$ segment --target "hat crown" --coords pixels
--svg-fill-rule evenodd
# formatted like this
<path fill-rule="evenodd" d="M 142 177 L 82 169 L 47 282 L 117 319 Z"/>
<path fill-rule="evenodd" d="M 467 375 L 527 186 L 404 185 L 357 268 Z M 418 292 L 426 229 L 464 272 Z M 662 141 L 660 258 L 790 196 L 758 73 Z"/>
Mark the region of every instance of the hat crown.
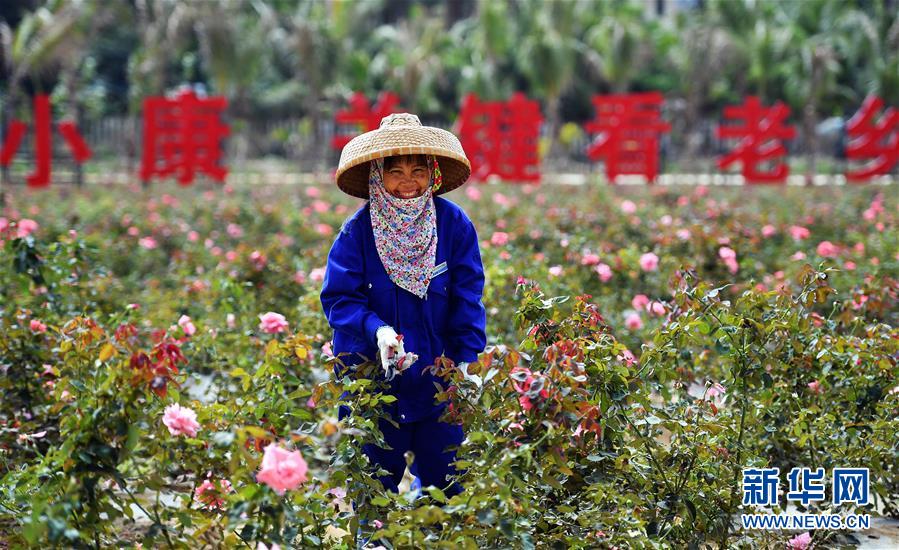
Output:
<path fill-rule="evenodd" d="M 421 126 L 421 123 L 417 115 L 409 113 L 393 113 L 382 118 L 379 128 L 382 128 L 396 126 Z"/>

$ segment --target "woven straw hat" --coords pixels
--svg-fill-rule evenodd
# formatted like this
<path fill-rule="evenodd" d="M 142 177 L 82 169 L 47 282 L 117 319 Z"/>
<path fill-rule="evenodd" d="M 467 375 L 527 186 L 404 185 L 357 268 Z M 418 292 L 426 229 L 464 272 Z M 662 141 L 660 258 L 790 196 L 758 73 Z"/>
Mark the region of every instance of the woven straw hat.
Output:
<path fill-rule="evenodd" d="M 336 177 L 338 187 L 347 194 L 364 199 L 369 199 L 369 161 L 379 158 L 397 155 L 430 154 L 437 156 L 440 169 L 443 176 L 443 183 L 434 195 L 446 193 L 464 184 L 471 172 L 470 163 L 457 137 L 448 131 L 435 127 L 423 126 L 416 115 L 408 113 L 394 113 L 383 118 L 378 129 L 356 136 L 342 150 Z"/>

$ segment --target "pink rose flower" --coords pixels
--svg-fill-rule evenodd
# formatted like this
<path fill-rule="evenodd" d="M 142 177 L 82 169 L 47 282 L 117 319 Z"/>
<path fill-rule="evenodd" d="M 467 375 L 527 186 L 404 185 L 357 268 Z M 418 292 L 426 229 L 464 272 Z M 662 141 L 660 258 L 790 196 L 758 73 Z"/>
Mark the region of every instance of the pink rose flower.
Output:
<path fill-rule="evenodd" d="M 664 304 L 659 301 L 653 301 L 647 305 L 647 311 L 657 316 L 661 316 L 665 314 L 666 310 Z"/>
<path fill-rule="evenodd" d="M 839 252 L 839 248 L 835 245 L 829 241 L 823 241 L 818 244 L 816 251 L 819 256 L 832 258 L 837 256 Z"/>
<path fill-rule="evenodd" d="M 654 271 L 658 268 L 659 259 L 657 255 L 651 252 L 642 254 L 639 260 L 640 266 L 643 271 Z"/>
<path fill-rule="evenodd" d="M 325 276 L 326 268 L 322 267 L 312 269 L 309 273 L 309 279 L 314 282 L 318 283 L 323 281 Z"/>
<path fill-rule="evenodd" d="M 613 274 L 611 269 L 608 265 L 604 263 L 600 263 L 595 269 L 599 277 L 602 282 L 608 282 L 612 278 Z"/>
<path fill-rule="evenodd" d="M 481 199 L 482 194 L 480 190 L 475 186 L 469 185 L 466 190 L 466 195 L 469 199 L 473 201 L 477 201 Z"/>
<path fill-rule="evenodd" d="M 793 225 L 789 227 L 788 231 L 791 236 L 794 240 L 802 240 L 807 238 L 810 236 L 810 232 L 807 228 L 800 226 Z"/>
<path fill-rule="evenodd" d="M 39 226 L 37 222 L 31 219 L 23 218 L 17 222 L 17 238 L 23 238 L 29 235 L 38 229 Z"/>
<path fill-rule="evenodd" d="M 563 272 L 563 268 L 559 265 L 555 265 L 555 266 L 550 267 L 548 271 L 550 276 L 555 277 L 561 276 Z"/>
<path fill-rule="evenodd" d="M 271 334 L 284 332 L 288 327 L 288 323 L 283 315 L 273 312 L 268 312 L 260 316 L 260 322 L 259 327 L 263 332 Z"/>
<path fill-rule="evenodd" d="M 599 256 L 593 253 L 587 253 L 583 255 L 581 260 L 581 264 L 590 266 L 599 264 L 600 260 Z"/>
<path fill-rule="evenodd" d="M 763 226 L 761 231 L 763 238 L 769 238 L 775 235 L 777 231 L 774 225 L 768 224 Z"/>
<path fill-rule="evenodd" d="M 507 244 L 509 240 L 509 236 L 508 233 L 498 231 L 493 233 L 490 241 L 492 245 L 497 246 L 503 246 Z"/>
<path fill-rule="evenodd" d="M 250 262 L 252 263 L 255 270 L 260 271 L 264 269 L 268 261 L 266 256 L 261 252 L 257 250 L 254 250 L 249 257 Z"/>
<path fill-rule="evenodd" d="M 643 323 L 641 318 L 638 313 L 630 313 L 625 319 L 625 326 L 630 330 L 638 330 L 643 327 Z"/>
<path fill-rule="evenodd" d="M 266 446 L 260 469 L 256 477 L 258 481 L 266 484 L 270 487 L 279 495 L 283 495 L 285 491 L 295 489 L 307 480 L 307 464 L 299 451 L 288 451 L 273 443 Z"/>
<path fill-rule="evenodd" d="M 182 315 L 178 320 L 178 324 L 182 329 L 187 336 L 191 336 L 197 331 L 190 317 L 186 315 Z"/>
<path fill-rule="evenodd" d="M 157 241 L 153 237 L 150 236 L 141 238 L 138 242 L 141 247 L 150 250 L 154 249 L 158 247 Z"/>
<path fill-rule="evenodd" d="M 31 331 L 35 333 L 43 333 L 47 331 L 47 326 L 40 321 L 36 319 L 31 319 L 29 326 Z"/>
<path fill-rule="evenodd" d="M 644 294 L 638 294 L 633 297 L 631 304 L 634 309 L 638 310 L 642 310 L 646 308 L 647 304 L 650 304 L 650 299 Z"/>
<path fill-rule="evenodd" d="M 195 500 L 203 505 L 208 509 L 219 509 L 223 507 L 225 500 L 221 497 L 233 491 L 232 485 L 228 480 L 220 479 L 218 488 L 211 480 L 207 478 L 195 489 Z"/>
<path fill-rule="evenodd" d="M 822 394 L 823 393 L 823 389 L 819 381 L 815 380 L 816 381 L 809 382 L 807 385 L 810 390 L 814 393 L 818 394 Z"/>
<path fill-rule="evenodd" d="M 806 550 L 809 546 L 811 542 L 811 538 L 809 533 L 805 532 L 789 540 L 788 544 L 789 544 L 791 550 Z"/>
<path fill-rule="evenodd" d="M 178 404 L 172 404 L 165 408 L 163 422 L 168 429 L 171 435 L 187 435 L 190 437 L 196 437 L 197 431 L 200 426 L 196 419 L 196 412 L 189 408 L 182 407 Z"/>
<path fill-rule="evenodd" d="M 620 207 L 622 212 L 625 214 L 632 214 L 636 212 L 636 204 L 629 200 L 623 200 Z"/>

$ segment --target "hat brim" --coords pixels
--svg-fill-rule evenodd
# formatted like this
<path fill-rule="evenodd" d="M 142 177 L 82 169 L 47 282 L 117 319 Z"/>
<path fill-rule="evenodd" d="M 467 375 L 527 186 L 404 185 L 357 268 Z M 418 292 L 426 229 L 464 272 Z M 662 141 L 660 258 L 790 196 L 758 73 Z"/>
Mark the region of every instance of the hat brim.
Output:
<path fill-rule="evenodd" d="M 430 154 L 436 156 L 443 176 L 443 183 L 435 195 L 444 194 L 464 184 L 471 174 L 470 164 L 456 136 L 442 129 L 424 126 L 401 126 L 374 130 L 355 137 L 343 148 L 340 165 L 335 173 L 338 187 L 347 194 L 364 199 L 369 199 L 369 185 L 370 161 L 380 158 L 398 155 Z"/>

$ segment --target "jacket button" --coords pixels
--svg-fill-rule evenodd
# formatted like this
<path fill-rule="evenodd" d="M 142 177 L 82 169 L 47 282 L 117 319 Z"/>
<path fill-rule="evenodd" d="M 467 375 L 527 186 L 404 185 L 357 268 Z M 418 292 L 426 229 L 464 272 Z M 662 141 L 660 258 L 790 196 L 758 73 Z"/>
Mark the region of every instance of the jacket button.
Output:
<path fill-rule="evenodd" d="M 403 419 L 407 418 L 406 417 L 405 414 L 400 414 L 400 418 Z"/>
<path fill-rule="evenodd" d="M 372 284 L 370 282 L 368 285 L 368 288 L 372 288 Z"/>

